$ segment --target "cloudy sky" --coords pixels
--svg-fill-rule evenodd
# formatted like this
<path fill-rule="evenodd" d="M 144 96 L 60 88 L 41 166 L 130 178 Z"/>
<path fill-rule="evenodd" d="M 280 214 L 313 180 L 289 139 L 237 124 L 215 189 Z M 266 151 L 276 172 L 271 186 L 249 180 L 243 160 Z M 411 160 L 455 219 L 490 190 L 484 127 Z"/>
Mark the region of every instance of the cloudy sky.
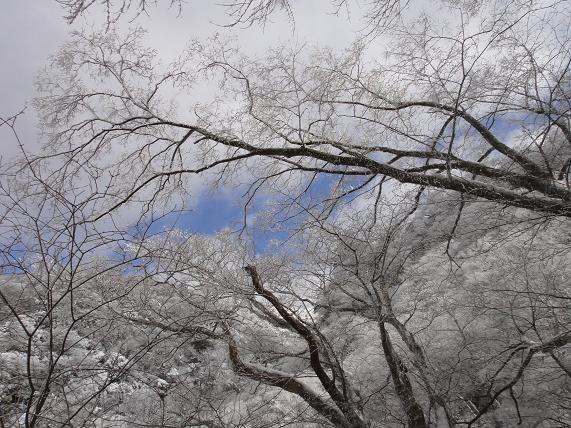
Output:
<path fill-rule="evenodd" d="M 328 45 L 338 49 L 348 46 L 354 39 L 361 23 L 345 10 L 336 15 L 329 1 L 299 2 L 295 8 L 295 25 L 282 13 L 274 13 L 265 26 L 255 25 L 249 28 L 226 27 L 222 25 L 229 22 L 222 7 L 213 2 L 195 0 L 186 2 L 181 17 L 176 11 L 165 7 L 153 9 L 149 15 L 142 15 L 134 20 L 123 19 L 120 25 L 124 27 L 141 26 L 148 29 L 150 43 L 159 52 L 162 59 L 167 62 L 181 52 L 190 39 L 208 37 L 218 33 L 223 36 L 235 38 L 244 52 L 251 55 L 261 55 L 271 46 L 292 43 L 324 46 Z M 31 104 L 35 95 L 34 80 L 43 67 L 47 65 L 49 58 L 68 39 L 71 32 L 84 29 L 97 31 L 104 25 L 104 16 L 101 10 L 93 9 L 70 25 L 64 20 L 65 12 L 55 0 L 47 0 L 35 2 L 8 0 L 4 5 L 0 15 L 2 66 L 0 70 L 0 117 L 5 119 L 27 107 L 25 113 L 18 118 L 17 131 L 25 149 L 30 152 L 36 151 L 43 145 L 38 131 L 36 114 Z M 230 224 L 239 224 L 243 214 L 239 207 L 239 201 L 225 194 L 200 196 L 194 212 L 182 220 L 181 226 L 199 232 L 210 233 Z M 4 165 L 20 153 L 17 141 L 9 128 L 3 125 L 0 129 L 0 155 Z M 270 235 L 256 238 L 263 247 L 269 238 L 280 236 Z"/>
<path fill-rule="evenodd" d="M 34 78 L 38 71 L 45 65 L 49 55 L 56 50 L 62 41 L 66 39 L 69 28 L 62 18 L 62 11 L 55 2 L 35 2 L 33 6 L 31 2 L 9 1 L 3 5 L 3 10 L 0 16 L 0 51 L 2 55 L 2 65 L 0 69 L 0 117 L 5 118 L 18 112 L 28 105 L 34 95 Z M 28 107 L 25 116 L 18 119 L 21 123 L 18 129 L 26 146 L 37 147 L 34 115 L 32 109 Z M 18 152 L 16 142 L 7 128 L 3 127 L 0 130 L 0 153 L 4 159 Z"/>
<path fill-rule="evenodd" d="M 244 52 L 251 54 L 260 54 L 270 46 L 290 42 L 329 45 L 337 47 L 345 46 L 353 40 L 353 31 L 358 27 L 358 23 L 347 19 L 346 10 L 338 16 L 333 15 L 334 9 L 327 1 L 304 2 L 295 7 L 295 26 L 281 13 L 275 13 L 265 27 L 255 26 L 248 28 L 228 28 L 221 25 L 229 22 L 222 7 L 213 2 L 195 0 L 186 2 L 182 15 L 178 16 L 176 10 L 165 8 L 152 8 L 150 15 L 143 15 L 130 22 L 126 19 L 121 22 L 122 27 L 139 25 L 149 29 L 151 43 L 165 60 L 172 58 L 193 38 L 205 38 L 217 33 L 236 38 Z M 100 29 L 104 21 L 101 11 L 94 8 L 71 25 L 64 20 L 65 12 L 54 0 L 47 0 L 34 2 L 13 0 L 4 2 L 0 19 L 0 51 L 2 55 L 2 66 L 0 70 L 0 117 L 7 118 L 28 105 L 25 116 L 20 118 L 18 130 L 27 149 L 34 150 L 38 147 L 35 114 L 29 103 L 34 97 L 34 78 L 47 63 L 49 58 L 68 38 L 71 31 L 82 29 Z M 1 153 L 4 159 L 18 152 L 17 144 L 6 129 L 0 129 Z M 332 13 L 323 13 L 324 8 Z"/>

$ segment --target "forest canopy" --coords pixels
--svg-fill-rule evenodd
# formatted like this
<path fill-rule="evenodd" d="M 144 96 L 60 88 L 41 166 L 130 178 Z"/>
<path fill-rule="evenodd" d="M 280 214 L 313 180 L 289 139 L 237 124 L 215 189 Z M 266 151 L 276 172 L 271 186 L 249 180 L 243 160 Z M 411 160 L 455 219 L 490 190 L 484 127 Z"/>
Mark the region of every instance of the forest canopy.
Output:
<path fill-rule="evenodd" d="M 0 427 L 420 427 L 571 427 L 571 49 L 571 3 L 556 0 L 374 1 L 362 6 L 349 1 L 321 2 L 314 13 L 334 13 L 360 23 L 347 47 L 324 46 L 312 41 L 277 43 L 260 53 L 247 52 L 239 37 L 196 37 L 172 58 L 152 44 L 143 18 L 159 12 L 157 2 L 121 0 L 57 0 L 70 24 L 90 16 L 103 16 L 101 29 L 74 30 L 38 76 L 34 107 L 40 119 L 42 150 L 30 152 L 19 138 L 18 114 L 0 120 L 20 142 L 20 156 L 0 163 Z M 285 0 L 247 0 L 221 5 L 226 21 L 216 23 L 237 33 L 255 28 L 271 39 L 276 20 L 285 19 L 293 34 L 301 5 Z M 189 213 L 203 205 L 211 217 L 227 215 L 214 201 L 238 194 L 232 219 L 216 231 L 197 232 Z M 185 20 L 199 4 L 174 1 L 163 3 Z"/>

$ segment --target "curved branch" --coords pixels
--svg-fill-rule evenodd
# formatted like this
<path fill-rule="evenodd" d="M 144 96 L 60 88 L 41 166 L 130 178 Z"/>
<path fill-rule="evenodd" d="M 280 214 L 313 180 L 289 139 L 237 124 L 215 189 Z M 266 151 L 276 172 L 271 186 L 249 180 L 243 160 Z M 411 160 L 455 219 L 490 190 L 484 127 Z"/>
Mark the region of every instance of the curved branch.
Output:
<path fill-rule="evenodd" d="M 345 416 L 350 423 L 352 427 L 366 427 L 366 425 L 353 407 L 352 403 L 348 402 L 336 385 L 334 380 L 327 374 L 322 364 L 320 355 L 319 340 L 311 331 L 307 326 L 290 314 L 273 293 L 263 287 L 261 279 L 255 266 L 249 265 L 244 268 L 250 276 L 255 290 L 261 296 L 271 303 L 281 316 L 307 343 L 310 356 L 310 365 L 317 376 L 321 384 Z"/>
<path fill-rule="evenodd" d="M 301 397 L 304 401 L 321 415 L 325 417 L 336 426 L 344 428 L 351 428 L 352 426 L 342 413 L 335 407 L 323 400 L 321 396 L 313 391 L 307 386 L 295 378 L 295 375 L 260 367 L 243 362 L 240 358 L 238 348 L 236 343 L 230 332 L 228 324 L 224 323 L 224 328 L 227 338 L 229 355 L 233 370 L 238 374 L 268 385 L 277 387 Z"/>

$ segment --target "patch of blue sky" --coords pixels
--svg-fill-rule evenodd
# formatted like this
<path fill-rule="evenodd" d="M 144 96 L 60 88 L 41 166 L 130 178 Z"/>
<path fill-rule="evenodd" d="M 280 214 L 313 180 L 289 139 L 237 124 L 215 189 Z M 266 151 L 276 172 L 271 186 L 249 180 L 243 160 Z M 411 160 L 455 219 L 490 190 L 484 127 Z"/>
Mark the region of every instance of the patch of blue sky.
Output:
<path fill-rule="evenodd" d="M 21 243 L 13 241 L 7 244 L 2 240 L 2 247 L 0 251 L 0 274 L 13 274 L 22 273 L 26 270 L 23 268 L 25 261 L 25 257 L 29 256 L 29 252 L 25 246 Z"/>
<path fill-rule="evenodd" d="M 295 231 L 297 226 L 306 219 L 310 210 L 327 198 L 334 186 L 339 186 L 339 180 L 340 176 L 320 174 L 309 180 L 306 188 L 302 187 L 293 194 L 261 192 L 251 200 L 245 210 L 246 197 L 238 188 L 234 192 L 224 191 L 203 194 L 192 204 L 192 208 L 173 213 L 155 221 L 147 232 L 151 234 L 160 233 L 173 228 L 179 229 L 185 232 L 206 235 L 213 235 L 223 230 L 230 230 L 243 238 L 251 241 L 257 254 L 263 254 L 273 250 L 276 246 L 288 240 Z M 276 206 L 281 204 L 285 205 L 292 204 L 288 210 L 278 210 L 269 221 L 258 222 L 257 218 L 273 211 L 270 205 Z M 342 190 L 346 190 L 363 182 L 363 178 L 345 176 L 341 183 Z M 329 215 L 335 215 L 334 209 Z M 295 199 L 296 204 L 290 203 Z"/>
<path fill-rule="evenodd" d="M 168 215 L 154 222 L 148 232 L 157 233 L 174 228 L 190 233 L 205 235 L 213 235 L 223 230 L 233 230 L 237 235 L 243 235 L 254 242 L 256 252 L 263 252 L 274 241 L 282 241 L 287 239 L 287 232 L 279 230 L 251 228 L 246 220 L 254 216 L 263 207 L 259 197 L 249 205 L 247 211 L 244 210 L 244 201 L 241 195 L 234 196 L 225 192 L 202 194 L 192 208 Z"/>

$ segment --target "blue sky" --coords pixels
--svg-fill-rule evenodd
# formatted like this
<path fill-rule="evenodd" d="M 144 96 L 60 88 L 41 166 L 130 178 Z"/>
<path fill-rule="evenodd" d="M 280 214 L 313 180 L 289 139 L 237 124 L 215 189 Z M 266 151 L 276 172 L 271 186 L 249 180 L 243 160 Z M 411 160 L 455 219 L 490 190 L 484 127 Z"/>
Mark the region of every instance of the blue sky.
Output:
<path fill-rule="evenodd" d="M 212 235 L 224 229 L 230 229 L 238 235 L 242 233 L 243 237 L 254 241 L 256 253 L 264 253 L 272 239 L 280 241 L 287 239 L 288 233 L 283 231 L 261 230 L 248 223 L 248 229 L 243 230 L 244 220 L 244 201 L 239 197 L 228 197 L 227 191 L 218 193 L 210 193 L 201 195 L 195 203 L 192 208 L 176 214 L 171 215 L 154 223 L 150 233 L 157 233 L 174 227 L 189 233 Z M 262 207 L 264 201 L 259 198 L 249 208 L 247 213 L 249 222 Z"/>
<path fill-rule="evenodd" d="M 276 222 L 256 222 L 256 215 L 261 214 L 266 214 L 268 207 L 267 202 L 280 202 L 289 203 L 288 198 L 296 195 L 282 195 L 281 197 L 273 195 L 271 201 L 267 192 L 259 192 L 253 200 L 249 203 L 246 214 L 243 209 L 247 199 L 241 188 L 234 188 L 202 193 L 194 200 L 190 209 L 175 213 L 155 222 L 149 232 L 158 233 L 175 227 L 188 233 L 193 233 L 209 235 L 214 234 L 224 229 L 228 229 L 254 243 L 256 253 L 261 254 L 273 248 L 270 244 L 284 241 L 289 237 L 294 225 L 307 217 L 302 208 L 293 206 L 292 210 L 277 217 L 272 217 Z M 329 192 L 332 186 L 337 183 L 338 176 L 320 175 L 311 181 L 310 189 L 305 192 L 300 200 L 304 207 L 310 206 L 316 201 L 321 201 Z M 344 185 L 355 185 L 360 179 L 353 178 Z M 247 228 L 243 229 L 245 216 L 247 220 Z M 290 218 L 292 213 L 297 215 Z"/>

